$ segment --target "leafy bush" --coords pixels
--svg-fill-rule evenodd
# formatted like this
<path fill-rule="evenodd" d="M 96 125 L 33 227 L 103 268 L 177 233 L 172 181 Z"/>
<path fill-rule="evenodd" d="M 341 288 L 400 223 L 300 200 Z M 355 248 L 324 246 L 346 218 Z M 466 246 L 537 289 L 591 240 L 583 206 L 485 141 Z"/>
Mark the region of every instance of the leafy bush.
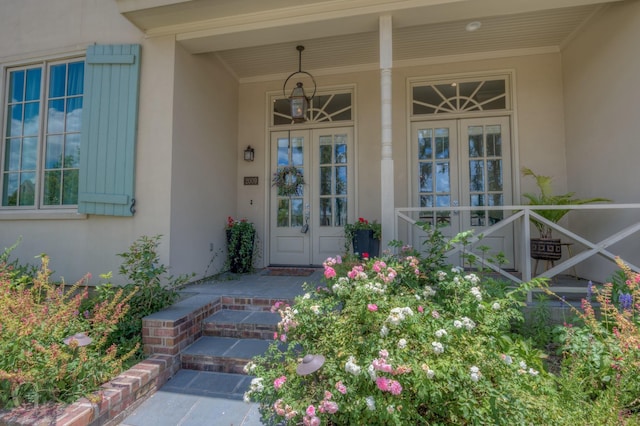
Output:
<path fill-rule="evenodd" d="M 558 424 L 555 419 L 561 418 L 554 379 L 543 370 L 541 353 L 510 332 L 513 321 L 522 321 L 518 293 L 485 288 L 476 275 L 463 273 L 462 269 L 428 270 L 423 266 L 433 264 L 433 260 L 421 261 L 416 255 L 402 255 L 346 265 L 338 258 L 325 261 L 326 288 L 311 289 L 291 306 L 279 304 L 276 308 L 282 318 L 275 341 L 264 356 L 255 358 L 246 370 L 256 376 L 244 398 L 260 402 L 263 419 L 266 423 L 306 424 L 493 424 Z M 296 371 L 304 356 L 309 354 L 322 355 L 326 361 L 320 369 L 309 375 L 299 375 Z"/>
<path fill-rule="evenodd" d="M 572 391 L 564 394 L 575 403 L 585 406 L 585 419 L 594 424 L 640 424 L 640 383 L 638 379 L 640 372 L 640 304 L 640 274 L 635 273 L 618 259 L 617 262 L 626 278 L 624 285 L 627 297 L 620 301 L 614 298 L 615 291 L 613 283 L 607 283 L 600 290 L 594 287 L 592 291 L 596 304 L 584 298 L 581 310 L 572 309 L 578 315 L 581 325 L 566 325 L 556 330 L 563 357 L 561 378 L 563 387 Z"/>
<path fill-rule="evenodd" d="M 118 355 L 116 347 L 110 343 L 110 336 L 117 324 L 128 312 L 127 303 L 134 293 L 125 296 L 122 291 L 115 292 L 112 298 L 98 303 L 90 312 L 81 310 L 81 303 L 88 297 L 88 275 L 66 290 L 64 283 L 56 284 L 50 283 L 49 257 L 42 256 L 40 269 L 34 279 L 26 279 L 27 275 L 15 273 L 15 269 L 5 263 L 0 263 L 0 368 L 0 408 L 10 408 L 25 403 L 38 403 L 49 400 L 70 402 L 88 394 L 120 372 L 122 364 L 132 353 Z M 72 339 L 65 345 L 64 340 L 81 332 L 93 340 L 88 346 L 78 346 L 78 340 Z"/>
<path fill-rule="evenodd" d="M 118 344 L 118 354 L 126 353 L 137 348 L 135 359 L 140 359 L 144 357 L 142 346 L 142 318 L 169 306 L 179 298 L 178 290 L 186 284 L 193 275 L 183 275 L 176 277 L 168 275 L 168 267 L 160 263 L 157 251 L 162 236 L 158 235 L 153 237 L 142 236 L 132 244 L 127 252 L 117 254 L 124 259 L 119 270 L 120 274 L 127 277 L 129 283 L 122 287 L 115 287 L 109 283 L 96 287 L 96 299 L 89 301 L 87 305 L 109 301 L 121 290 L 129 299 L 129 310 L 118 323 L 116 328 L 109 337 L 109 343 Z"/>

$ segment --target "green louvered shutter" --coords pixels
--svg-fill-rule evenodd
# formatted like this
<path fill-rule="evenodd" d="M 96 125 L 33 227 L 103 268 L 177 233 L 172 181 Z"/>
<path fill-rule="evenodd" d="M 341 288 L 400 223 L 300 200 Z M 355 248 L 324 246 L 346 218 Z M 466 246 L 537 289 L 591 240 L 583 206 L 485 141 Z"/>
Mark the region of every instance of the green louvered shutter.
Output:
<path fill-rule="evenodd" d="M 134 212 L 135 158 L 138 109 L 138 94 L 140 67 L 140 45 L 92 45 L 87 50 L 85 72 L 85 86 L 80 157 L 80 170 L 78 211 L 81 213 L 118 216 L 132 216 Z"/>

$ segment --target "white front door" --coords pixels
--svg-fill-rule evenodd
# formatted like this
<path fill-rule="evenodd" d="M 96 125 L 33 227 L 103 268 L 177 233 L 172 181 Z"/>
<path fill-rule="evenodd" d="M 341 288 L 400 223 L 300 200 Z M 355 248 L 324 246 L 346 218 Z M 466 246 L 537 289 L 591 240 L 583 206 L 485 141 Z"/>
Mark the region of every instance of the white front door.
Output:
<path fill-rule="evenodd" d="M 354 181 L 353 164 L 353 131 L 350 127 L 321 129 L 281 131 L 271 133 L 271 169 L 273 174 L 285 166 L 295 166 L 304 177 L 304 182 L 299 193 L 291 196 L 283 195 L 274 185 L 270 188 L 270 230 L 269 263 L 273 265 L 320 265 L 328 257 L 334 257 L 344 251 L 344 227 L 349 216 L 349 209 L 353 208 Z"/>
<path fill-rule="evenodd" d="M 413 152 L 416 174 L 413 204 L 418 207 L 479 206 L 478 210 L 467 212 L 421 212 L 418 219 L 427 222 L 444 224 L 443 233 L 450 236 L 465 230 L 476 230 L 495 224 L 504 218 L 507 212 L 482 210 L 481 206 L 499 206 L 512 204 L 512 182 L 510 129 L 508 117 L 481 118 L 416 122 L 412 124 Z M 507 261 L 503 267 L 515 266 L 513 230 L 510 225 L 503 230 L 485 237 L 478 245 L 488 247 L 488 255 L 504 254 Z M 417 247 L 424 241 L 424 233 L 418 231 L 413 237 Z"/>

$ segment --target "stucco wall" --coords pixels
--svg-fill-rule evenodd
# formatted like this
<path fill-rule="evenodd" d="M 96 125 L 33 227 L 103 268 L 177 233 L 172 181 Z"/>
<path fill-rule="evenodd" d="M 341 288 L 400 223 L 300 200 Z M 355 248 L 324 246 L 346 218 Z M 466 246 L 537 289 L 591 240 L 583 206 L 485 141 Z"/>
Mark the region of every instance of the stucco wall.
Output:
<path fill-rule="evenodd" d="M 226 246 L 224 228 L 228 216 L 236 216 L 237 165 L 241 154 L 236 148 L 237 138 L 238 84 L 214 55 L 192 55 L 186 52 L 178 44 L 176 53 L 175 97 L 172 161 L 170 170 L 171 180 L 171 262 L 173 274 L 196 273 L 200 277 L 218 273 L 225 259 L 224 250 Z"/>
<path fill-rule="evenodd" d="M 557 175 L 557 188 L 563 191 L 566 187 L 561 61 L 559 53 L 546 54 L 479 61 L 397 68 L 392 70 L 393 86 L 393 152 L 395 175 L 395 206 L 408 206 L 410 197 L 407 155 L 411 137 L 408 133 L 407 90 L 407 79 L 427 77 L 439 78 L 443 76 L 500 71 L 514 71 L 514 86 L 516 113 L 513 117 L 513 173 L 518 184 L 519 167 L 525 165 L 539 172 Z M 320 88 L 349 84 L 356 86 L 356 138 L 358 189 L 355 215 L 380 220 L 380 160 L 381 156 L 380 117 L 380 74 L 378 70 L 329 76 L 315 76 Z M 249 143 L 256 146 L 256 163 L 239 165 L 239 176 L 258 175 L 262 178 L 260 188 L 238 186 L 238 214 L 262 222 L 260 230 L 263 236 L 267 226 L 263 217 L 268 214 L 265 202 L 270 183 L 269 166 L 267 159 L 268 145 L 266 100 L 265 92 L 282 90 L 282 81 L 242 84 L 240 88 L 240 107 L 239 150 Z M 522 181 L 523 191 L 534 190 L 533 182 Z M 514 202 L 519 202 L 520 187 L 515 186 Z"/>
<path fill-rule="evenodd" d="M 12 256 L 23 262 L 36 263 L 34 256 L 43 253 L 50 254 L 54 280 L 63 277 L 68 282 L 73 282 L 89 272 L 93 275 L 92 284 L 99 282 L 99 274 L 113 271 L 116 284 L 124 281 L 117 273 L 122 260 L 115 254 L 125 252 L 133 241 L 141 235 L 169 234 L 169 169 L 171 153 L 173 62 L 174 38 L 143 39 L 142 33 L 118 13 L 115 2 L 109 1 L 61 0 L 44 2 L 35 0 L 6 0 L 2 2 L 0 18 L 0 64 L 3 68 L 49 58 L 55 58 L 84 52 L 87 46 L 94 43 L 142 43 L 141 65 L 140 110 L 138 129 L 136 173 L 136 214 L 133 218 L 94 216 L 78 219 L 16 220 L 16 215 L 7 216 L 5 211 L 0 212 L 0 246 L 7 247 L 22 237 L 22 242 Z M 159 250 L 162 262 L 169 263 L 169 243 L 164 241 Z"/>
<path fill-rule="evenodd" d="M 637 82 L 640 71 L 640 57 L 637 53 L 640 46 L 640 1 L 627 1 L 613 4 L 591 22 L 563 51 L 563 73 L 565 92 L 566 136 L 567 144 L 567 167 L 569 188 L 581 197 L 601 196 L 610 198 L 617 203 L 640 203 L 640 171 L 637 166 L 637 161 L 640 156 L 640 119 L 637 105 L 640 98 L 640 86 Z M 638 220 L 639 212 L 635 210 L 628 212 L 614 211 L 598 215 L 583 215 L 571 222 L 572 227 L 596 242 L 619 230 L 625 225 Z M 637 237 L 611 247 L 610 251 L 636 264 L 640 261 L 640 242 Z M 580 267 L 582 272 L 601 280 L 616 268 L 609 262 L 602 260 L 588 268 Z"/>

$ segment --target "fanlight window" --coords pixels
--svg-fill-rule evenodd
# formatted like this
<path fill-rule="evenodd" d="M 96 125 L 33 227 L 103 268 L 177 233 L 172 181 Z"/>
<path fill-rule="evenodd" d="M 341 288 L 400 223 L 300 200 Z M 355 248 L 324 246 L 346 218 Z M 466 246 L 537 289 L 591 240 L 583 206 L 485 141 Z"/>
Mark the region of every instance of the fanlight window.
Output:
<path fill-rule="evenodd" d="M 307 123 L 338 122 L 350 121 L 353 120 L 352 93 L 347 93 L 318 94 L 311 100 L 308 112 Z M 281 125 L 289 125 L 293 123 L 290 112 L 289 98 L 278 98 L 273 101 L 272 121 L 272 125 L 276 126 Z"/>
<path fill-rule="evenodd" d="M 438 115 L 460 113 L 506 110 L 510 109 L 508 95 L 507 78 L 498 78 L 493 79 L 468 81 L 451 81 L 443 83 L 425 84 L 415 84 L 412 88 L 412 115 Z"/>

